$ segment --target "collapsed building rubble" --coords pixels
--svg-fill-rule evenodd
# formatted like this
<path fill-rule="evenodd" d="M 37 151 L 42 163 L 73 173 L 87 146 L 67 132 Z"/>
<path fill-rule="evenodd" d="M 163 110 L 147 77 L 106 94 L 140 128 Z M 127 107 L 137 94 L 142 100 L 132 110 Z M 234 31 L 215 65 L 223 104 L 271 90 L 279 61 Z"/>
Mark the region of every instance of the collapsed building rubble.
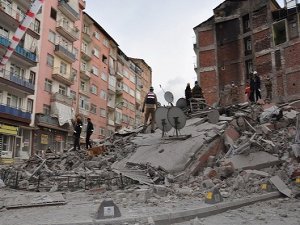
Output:
<path fill-rule="evenodd" d="M 1 179 L 0 187 L 14 188 L 26 190 L 55 192 L 59 191 L 84 189 L 101 193 L 103 198 L 110 197 L 118 204 L 127 206 L 136 202 L 156 206 L 161 201 L 171 201 L 177 202 L 183 199 L 196 198 L 205 198 L 207 192 L 217 189 L 224 199 L 234 199 L 273 190 L 279 190 L 278 184 L 285 184 L 284 191 L 290 197 L 299 190 L 298 180 L 300 176 L 299 153 L 299 144 L 300 123 L 299 108 L 295 104 L 276 106 L 281 112 L 281 116 L 271 116 L 260 119 L 264 112 L 275 105 L 257 105 L 242 104 L 218 110 L 222 113 L 217 124 L 208 123 L 206 118 L 190 118 L 182 132 L 188 133 L 192 136 L 185 140 L 174 140 L 162 139 L 159 132 L 152 134 L 140 134 L 140 130 L 121 132 L 108 139 L 103 143 L 105 150 L 99 155 L 95 156 L 88 155 L 86 151 L 76 152 L 72 151 L 59 154 L 47 153 L 43 156 L 36 155 L 26 162 L 9 166 L 0 166 Z"/>

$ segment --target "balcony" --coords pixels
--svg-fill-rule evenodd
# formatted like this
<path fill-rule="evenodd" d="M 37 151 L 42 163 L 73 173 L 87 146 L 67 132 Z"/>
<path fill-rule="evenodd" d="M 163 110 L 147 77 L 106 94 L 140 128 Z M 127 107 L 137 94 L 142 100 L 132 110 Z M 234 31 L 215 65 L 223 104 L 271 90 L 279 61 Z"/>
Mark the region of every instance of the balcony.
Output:
<path fill-rule="evenodd" d="M 30 95 L 34 94 L 35 90 L 35 87 L 33 83 L 32 83 L 28 80 L 20 77 L 14 74 L 10 71 L 9 71 L 2 69 L 0 71 L 0 88 L 2 83 L 3 85 L 7 86 L 12 87 L 25 93 Z"/>
<path fill-rule="evenodd" d="M 114 101 L 107 101 L 107 104 L 108 110 L 113 111 L 115 110 L 115 107 L 116 105 Z"/>
<path fill-rule="evenodd" d="M 90 96 L 89 87 L 85 87 L 85 88 L 80 87 L 79 92 L 81 94 L 89 98 Z"/>
<path fill-rule="evenodd" d="M 57 55 L 66 61 L 70 63 L 74 63 L 76 60 L 76 55 L 71 51 L 65 47 L 59 44 L 56 44 L 55 47 L 55 51 L 56 55 Z"/>
<path fill-rule="evenodd" d="M 65 73 L 67 74 L 62 73 L 60 68 L 58 67 L 56 67 L 53 69 L 52 76 L 53 79 L 58 81 L 68 86 L 70 86 L 74 84 L 74 77 L 69 73 Z"/>
<path fill-rule="evenodd" d="M 92 57 L 91 52 L 88 48 L 83 48 L 82 46 L 81 50 L 81 54 L 82 52 L 81 57 L 82 59 L 86 61 L 90 61 Z"/>
<path fill-rule="evenodd" d="M 84 80 L 89 80 L 91 78 L 91 74 L 88 68 L 82 67 L 81 65 L 80 72 L 80 77 Z"/>
<path fill-rule="evenodd" d="M 0 104 L 0 117 L 9 119 L 26 123 L 27 124 L 29 124 L 31 121 L 31 113 L 24 111 L 16 107 L 13 107 L 8 105 Z"/>
<path fill-rule="evenodd" d="M 51 97 L 51 102 L 58 102 L 64 104 L 68 106 L 72 106 L 73 102 L 73 99 L 71 97 L 61 94 L 57 92 L 55 93 L 53 93 Z"/>
<path fill-rule="evenodd" d="M 80 14 L 79 16 L 79 12 L 78 12 L 69 5 L 66 0 L 59 0 L 58 3 L 58 9 L 66 16 L 72 21 L 74 22 L 79 20 Z"/>
<path fill-rule="evenodd" d="M 3 1 L 0 1 L 0 14 L 1 22 L 2 22 L 9 28 L 13 30 L 18 26 L 20 22 L 24 19 L 26 11 L 21 12 L 20 10 L 17 11 L 12 8 L 11 4 L 4 3 Z M 37 27 L 34 27 L 34 22 L 32 22 L 26 32 L 37 39 L 40 39 L 39 32 L 36 31 L 40 29 L 34 29 Z M 22 8 L 27 10 L 30 6 L 30 0 L 19 1 L 17 0 L 17 4 Z"/>
<path fill-rule="evenodd" d="M 123 93 L 123 83 L 121 82 L 117 82 L 116 93 L 118 95 L 122 95 Z"/>
<path fill-rule="evenodd" d="M 63 20 L 61 20 L 57 22 L 57 24 L 56 28 L 57 32 L 67 39 L 71 42 L 75 42 L 75 41 L 79 40 L 79 32 L 78 28 L 68 26 L 70 25 Z"/>
<path fill-rule="evenodd" d="M 67 124 L 63 124 L 65 125 L 61 126 L 59 124 L 58 118 L 54 117 L 49 116 L 51 115 L 46 115 L 38 113 L 35 116 L 35 122 L 37 126 L 41 126 L 46 127 L 58 129 L 56 128 L 60 127 L 60 130 L 68 131 L 69 125 Z"/>
<path fill-rule="evenodd" d="M 28 50 L 27 50 L 19 45 L 18 45 L 15 50 L 12 57 L 14 57 L 19 61 L 20 61 L 26 65 L 27 66 L 32 67 L 37 65 L 37 59 L 36 54 Z M 11 43 L 8 38 L 0 35 L 0 44 L 1 54 L 5 54 L 6 50 L 10 45 Z"/>
<path fill-rule="evenodd" d="M 90 30 L 88 28 L 84 28 L 82 32 L 82 36 L 83 40 L 84 40 L 89 43 L 92 42 L 92 36 Z"/>
<path fill-rule="evenodd" d="M 116 76 L 117 80 L 122 80 L 124 76 L 123 73 L 122 73 L 119 71 L 117 71 Z"/>
<path fill-rule="evenodd" d="M 112 126 L 116 125 L 115 124 L 114 120 L 110 119 L 108 119 L 108 125 Z"/>

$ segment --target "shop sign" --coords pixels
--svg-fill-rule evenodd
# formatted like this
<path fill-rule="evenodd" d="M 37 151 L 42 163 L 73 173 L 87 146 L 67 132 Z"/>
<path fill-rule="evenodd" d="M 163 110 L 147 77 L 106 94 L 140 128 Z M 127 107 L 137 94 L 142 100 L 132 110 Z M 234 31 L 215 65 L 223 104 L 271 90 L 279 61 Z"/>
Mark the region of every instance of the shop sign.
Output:
<path fill-rule="evenodd" d="M 4 134 L 13 135 L 17 135 L 18 131 L 18 127 L 6 125 L 0 124 L 0 133 Z"/>
<path fill-rule="evenodd" d="M 48 135 L 42 134 L 41 135 L 41 144 L 43 144 L 48 145 L 49 141 L 48 140 Z"/>

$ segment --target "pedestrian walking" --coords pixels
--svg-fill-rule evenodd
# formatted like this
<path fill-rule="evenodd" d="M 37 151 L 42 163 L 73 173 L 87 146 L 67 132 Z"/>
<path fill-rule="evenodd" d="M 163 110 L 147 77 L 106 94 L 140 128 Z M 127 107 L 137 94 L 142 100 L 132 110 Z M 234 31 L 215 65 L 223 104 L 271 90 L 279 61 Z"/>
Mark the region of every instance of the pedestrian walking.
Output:
<path fill-rule="evenodd" d="M 192 91 L 190 86 L 190 82 L 189 84 L 188 82 L 185 90 L 185 95 L 187 106 L 187 108 L 190 108 L 190 100 L 192 96 Z"/>
<path fill-rule="evenodd" d="M 260 98 L 261 100 L 261 81 L 259 76 L 257 72 L 255 70 L 253 73 L 255 77 L 254 76 L 254 81 L 255 97 L 255 102 L 259 100 Z"/>
<path fill-rule="evenodd" d="M 77 117 L 74 129 L 74 134 L 73 132 L 74 140 L 74 149 L 72 150 L 76 151 L 77 147 L 79 151 L 80 149 L 80 136 L 82 129 L 82 122 L 80 118 L 78 117 Z"/>
<path fill-rule="evenodd" d="M 154 88 L 152 87 L 150 87 L 149 91 L 145 97 L 143 104 L 142 110 L 143 114 L 145 112 L 144 127 L 143 128 L 142 132 L 145 132 L 146 130 L 148 121 L 151 116 L 151 133 L 154 133 L 155 117 L 155 113 L 157 106 L 157 98 L 155 93 L 154 92 Z M 146 111 L 145 111 L 145 107 L 146 107 Z"/>
<path fill-rule="evenodd" d="M 89 118 L 87 119 L 87 123 L 86 138 L 86 149 L 91 148 L 92 146 L 90 139 L 91 136 L 94 130 L 93 123 L 91 122 L 91 118 Z"/>
<path fill-rule="evenodd" d="M 271 77 L 267 77 L 266 81 L 265 82 L 265 86 L 267 94 L 266 95 L 266 100 L 267 98 L 270 102 L 272 99 L 272 82 L 270 78 Z"/>

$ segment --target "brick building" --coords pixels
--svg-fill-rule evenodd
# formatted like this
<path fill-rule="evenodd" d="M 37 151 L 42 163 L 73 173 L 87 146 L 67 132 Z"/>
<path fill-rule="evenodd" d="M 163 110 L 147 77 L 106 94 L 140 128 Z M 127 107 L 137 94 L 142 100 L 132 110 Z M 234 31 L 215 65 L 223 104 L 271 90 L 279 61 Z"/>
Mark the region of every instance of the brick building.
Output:
<path fill-rule="evenodd" d="M 218 101 L 223 105 L 230 104 L 229 90 L 232 80 L 236 83 L 239 89 L 240 97 L 239 101 L 245 101 L 244 91 L 246 82 L 253 71 L 256 70 L 260 76 L 262 81 L 262 95 L 265 96 L 265 91 L 263 83 L 267 76 L 271 77 L 273 85 L 273 99 L 278 102 L 300 98 L 300 80 L 299 53 L 300 40 L 299 36 L 300 32 L 300 27 L 299 6 L 296 1 L 291 1 L 283 8 L 274 0 L 227 0 L 222 3 L 213 10 L 214 14 L 211 18 L 195 27 L 194 31 L 196 35 L 196 43 L 194 47 L 197 59 L 197 63 L 195 70 L 197 74 L 197 78 L 200 82 L 207 102 L 211 104 Z"/>

